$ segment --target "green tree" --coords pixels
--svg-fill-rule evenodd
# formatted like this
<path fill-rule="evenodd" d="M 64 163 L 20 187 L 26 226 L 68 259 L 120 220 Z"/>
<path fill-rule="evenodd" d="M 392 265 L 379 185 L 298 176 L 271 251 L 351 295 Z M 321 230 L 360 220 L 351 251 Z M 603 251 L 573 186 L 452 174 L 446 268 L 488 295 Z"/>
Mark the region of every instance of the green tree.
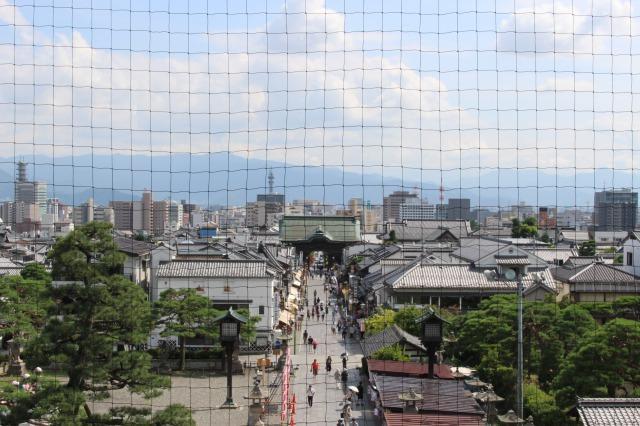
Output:
<path fill-rule="evenodd" d="M 512 238 L 532 238 L 536 237 L 538 233 L 537 222 L 534 217 L 528 217 L 522 222 L 517 218 L 512 219 Z"/>
<path fill-rule="evenodd" d="M 0 280 L 0 324 L 2 324 L 2 333 L 6 336 L 10 336 L 21 345 L 25 344 L 28 340 L 36 336 L 44 326 L 47 320 L 47 311 L 51 303 L 47 295 L 47 284 L 43 281 L 27 279 L 20 277 L 8 277 Z"/>
<path fill-rule="evenodd" d="M 160 334 L 164 337 L 175 336 L 179 338 L 181 356 L 180 361 L 180 370 L 184 369 L 186 361 L 186 339 L 198 336 L 213 338 L 218 332 L 212 321 L 221 313 L 211 307 L 209 299 L 197 293 L 195 289 L 169 289 L 161 293 L 154 307 L 157 325 L 165 328 Z"/>
<path fill-rule="evenodd" d="M 420 328 L 420 324 L 416 324 L 416 320 L 423 315 L 424 311 L 416 306 L 405 306 L 395 313 L 393 321 L 397 325 L 405 331 L 416 336 L 420 336 L 421 332 Z"/>
<path fill-rule="evenodd" d="M 525 417 L 532 416 L 536 425 L 543 426 L 567 425 L 571 424 L 566 416 L 557 406 L 553 396 L 543 391 L 535 383 L 525 383 L 523 393 Z"/>
<path fill-rule="evenodd" d="M 580 244 L 578 250 L 580 256 L 594 256 L 596 253 L 596 248 L 595 241 L 593 240 L 589 240 Z"/>
<path fill-rule="evenodd" d="M 541 241 L 548 244 L 549 242 L 550 244 L 550 239 L 549 234 L 545 231 L 541 237 L 540 238 Z"/>
<path fill-rule="evenodd" d="M 397 241 L 396 231 L 392 229 L 389 233 L 389 237 L 388 241 L 392 243 L 398 242 Z"/>
<path fill-rule="evenodd" d="M 43 265 L 36 263 L 29 263 L 21 270 L 20 274 L 24 279 L 40 281 L 47 283 L 51 282 L 51 275 L 48 273 Z"/>
<path fill-rule="evenodd" d="M 616 316 L 619 317 L 631 319 L 636 321 L 640 321 L 640 296 L 624 296 L 616 300 L 612 303 L 612 307 Z"/>
<path fill-rule="evenodd" d="M 366 332 L 370 334 L 374 334 L 380 332 L 394 324 L 394 321 L 396 313 L 390 309 L 382 309 L 381 311 L 371 316 L 365 320 L 365 328 Z"/>
<path fill-rule="evenodd" d="M 244 317 L 247 321 L 241 328 L 240 333 L 240 337 L 241 341 L 246 342 L 253 342 L 256 337 L 256 332 L 257 324 L 260 322 L 261 318 L 260 316 L 251 316 L 249 310 L 244 308 L 242 308 L 237 310 L 238 314 Z"/>
<path fill-rule="evenodd" d="M 553 383 L 556 391 L 556 400 L 559 406 L 564 408 L 573 405 L 576 400 L 576 395 L 587 397 L 612 397 L 616 395 L 616 391 L 623 390 L 627 386 L 638 387 L 640 383 L 640 377 L 638 373 L 640 366 L 640 322 L 623 319 L 614 319 L 587 334 L 567 357 L 560 372 Z"/>
<path fill-rule="evenodd" d="M 512 221 L 512 225 L 511 234 L 512 238 L 519 238 L 521 235 L 521 223 L 519 219 L 517 218 L 513 218 Z"/>
<path fill-rule="evenodd" d="M 561 364 L 565 356 L 576 347 L 578 340 L 597 326 L 587 310 L 577 305 L 560 306 L 552 302 L 525 302 L 523 323 L 524 345 L 524 365 L 526 374 L 537 377 L 542 388 L 548 389 L 557 375 Z M 458 338 L 448 349 L 450 355 L 459 356 L 462 362 L 474 366 L 485 365 L 484 369 L 499 378 L 506 375 L 497 367 L 516 368 L 516 353 L 517 333 L 516 326 L 517 306 L 515 296 L 495 296 L 481 302 L 477 310 L 466 313 L 453 319 L 451 327 Z M 484 380 L 490 380 L 482 376 Z"/>
<path fill-rule="evenodd" d="M 476 231 L 480 229 L 480 225 L 479 224 L 475 219 L 471 219 L 470 222 L 470 226 L 472 230 L 472 231 Z"/>
<path fill-rule="evenodd" d="M 53 279 L 67 282 L 50 289 L 50 298 L 55 302 L 49 313 L 49 320 L 38 338 L 31 341 L 25 354 L 28 364 L 49 365 L 54 362 L 67 371 L 68 383 L 53 385 L 33 398 L 34 412 L 55 416 L 57 424 L 76 424 L 81 418 L 92 419 L 93 413 L 85 402 L 88 392 L 93 399 L 107 398 L 111 390 L 124 389 L 150 397 L 160 395 L 161 389 L 169 387 L 169 379 L 150 373 L 151 359 L 147 353 L 135 350 L 137 346 L 146 343 L 153 324 L 151 310 L 144 291 L 118 273 L 123 267 L 124 256 L 118 250 L 111 235 L 111 224 L 93 222 L 78 228 L 57 242 L 48 255 L 53 263 Z"/>
<path fill-rule="evenodd" d="M 398 343 L 393 345 L 382 348 L 377 351 L 372 355 L 372 359 L 379 360 L 402 361 L 409 361 L 410 357 L 405 353 L 403 348 Z"/>

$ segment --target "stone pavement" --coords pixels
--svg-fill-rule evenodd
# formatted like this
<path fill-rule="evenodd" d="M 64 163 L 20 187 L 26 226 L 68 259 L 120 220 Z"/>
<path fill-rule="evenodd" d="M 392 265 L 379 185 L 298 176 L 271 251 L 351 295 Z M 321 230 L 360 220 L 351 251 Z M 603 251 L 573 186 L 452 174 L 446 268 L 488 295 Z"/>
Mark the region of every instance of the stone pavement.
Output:
<path fill-rule="evenodd" d="M 302 338 L 298 339 L 296 354 L 292 356 L 293 365 L 298 368 L 295 376 L 292 380 L 292 390 L 296 395 L 298 401 L 296 419 L 296 425 L 336 425 L 342 409 L 344 393 L 342 389 L 337 387 L 334 377 L 336 369 L 342 370 L 342 361 L 340 355 L 346 351 L 349 355 L 347 365 L 349 376 L 348 385 L 356 386 L 360 380 L 360 371 L 362 355 L 360 343 L 356 340 L 344 342 L 338 332 L 334 336 L 331 331 L 332 322 L 330 313 L 326 316 L 324 321 L 313 319 L 307 320 L 305 312 L 305 319 L 301 332 L 306 329 L 311 337 L 317 340 L 319 344 L 316 351 L 302 343 Z M 363 408 L 353 404 L 352 409 L 352 416 L 358 421 L 358 425 L 375 425 L 379 424 L 373 416 L 372 407 Z M 323 291 L 323 279 L 317 278 L 308 281 L 309 285 L 307 292 L 311 306 L 314 289 L 326 306 L 328 294 Z M 307 405 L 306 391 L 310 383 L 316 390 L 312 408 Z M 315 378 L 311 371 L 311 364 L 315 358 L 320 365 L 320 372 Z M 330 373 L 326 373 L 325 362 L 328 355 L 332 357 L 332 369 Z"/>
<path fill-rule="evenodd" d="M 298 401 L 296 420 L 296 425 L 336 425 L 342 408 L 343 390 L 337 388 L 333 375 L 336 368 L 342 369 L 340 354 L 346 350 L 349 354 L 348 366 L 349 376 L 348 385 L 357 385 L 360 379 L 358 367 L 361 367 L 361 348 L 358 341 L 343 342 L 340 335 L 331 333 L 331 313 L 322 322 L 312 319 L 304 323 L 302 329 L 298 332 L 296 354 L 292 356 L 293 365 L 298 368 L 290 383 Z M 233 375 L 233 394 L 235 402 L 241 407 L 237 410 L 220 410 L 220 405 L 224 402 L 226 393 L 226 381 L 225 376 L 204 371 L 171 376 L 172 388 L 165 391 L 161 396 L 148 400 L 124 390 L 114 391 L 109 399 L 88 403 L 94 412 L 106 412 L 109 408 L 124 407 L 146 407 L 155 411 L 176 403 L 183 404 L 191 409 L 197 425 L 246 425 L 248 420 L 248 401 L 244 398 L 252 388 L 255 369 L 245 371 L 245 375 Z M 364 410 L 360 407 L 353 406 L 352 414 L 360 426 L 365 425 L 378 426 L 379 422 L 374 418 L 371 405 Z M 273 405 L 269 407 L 269 416 L 264 420 L 267 425 L 280 425 L 278 403 L 281 398 L 276 397 Z M 302 343 L 302 332 L 306 329 L 320 343 L 315 354 Z M 322 279 L 309 280 L 309 298 L 313 296 L 314 288 L 326 305 L 326 296 L 324 292 Z M 313 385 L 316 391 L 313 407 L 307 407 L 306 390 L 309 384 Z M 261 385 L 264 392 L 268 392 L 272 389 L 267 385 L 277 378 L 277 372 L 270 372 Z M 310 370 L 314 359 L 318 360 L 320 367 L 319 374 L 315 379 Z M 331 354 L 333 361 L 331 374 L 327 374 L 325 367 L 326 356 Z M 241 361 L 254 361 L 263 355 L 240 356 Z M 272 354 L 271 359 L 276 360 Z"/>

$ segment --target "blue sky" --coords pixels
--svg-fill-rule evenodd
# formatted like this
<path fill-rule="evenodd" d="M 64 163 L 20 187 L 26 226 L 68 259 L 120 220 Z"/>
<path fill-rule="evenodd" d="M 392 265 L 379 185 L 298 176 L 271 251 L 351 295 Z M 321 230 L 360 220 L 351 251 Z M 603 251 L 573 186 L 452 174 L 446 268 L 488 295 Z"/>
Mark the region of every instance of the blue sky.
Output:
<path fill-rule="evenodd" d="M 526 169 L 568 174 L 604 169 L 620 171 L 616 185 L 638 186 L 630 170 L 640 162 L 638 138 L 631 133 L 638 130 L 640 13 L 629 1 L 620 0 L 336 1 L 116 1 L 71 1 L 0 1 L 0 124 L 0 142 L 6 155 L 133 152 L 157 154 L 172 152 L 208 153 L 229 151 L 254 159 L 283 161 L 288 164 L 342 167 L 349 171 L 387 174 L 413 180 L 439 181 L 442 173 L 453 187 L 467 176 L 503 169 Z"/>

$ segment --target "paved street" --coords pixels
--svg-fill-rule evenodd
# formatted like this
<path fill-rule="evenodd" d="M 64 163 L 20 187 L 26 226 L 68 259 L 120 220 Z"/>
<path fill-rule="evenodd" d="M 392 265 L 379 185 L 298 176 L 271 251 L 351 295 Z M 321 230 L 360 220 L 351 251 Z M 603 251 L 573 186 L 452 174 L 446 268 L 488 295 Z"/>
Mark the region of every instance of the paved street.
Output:
<path fill-rule="evenodd" d="M 348 385 L 357 386 L 360 379 L 359 369 L 362 356 L 359 342 L 355 340 L 345 343 L 337 332 L 333 335 L 331 329 L 332 323 L 331 312 L 323 320 L 305 319 L 301 332 L 306 329 L 311 337 L 317 340 L 319 344 L 315 353 L 312 348 L 305 346 L 300 338 L 297 347 L 297 354 L 292 356 L 293 365 L 299 367 L 292 382 L 294 385 L 292 390 L 296 395 L 298 402 L 296 424 L 305 425 L 336 425 L 341 413 L 344 394 L 342 389 L 338 389 L 334 376 L 336 369 L 342 370 L 342 362 L 340 356 L 344 351 L 349 354 L 348 365 L 349 378 Z M 352 413 L 359 425 L 376 425 L 370 407 L 364 414 L 362 408 L 354 405 Z M 308 296 L 311 304 L 314 289 L 326 306 L 328 294 L 324 292 L 322 278 L 309 280 Z M 310 383 L 316 391 L 312 408 L 307 405 L 306 391 Z M 321 366 L 318 376 L 314 378 L 310 368 L 315 358 Z M 325 362 L 328 355 L 332 357 L 332 369 L 330 373 L 326 373 Z"/>
<path fill-rule="evenodd" d="M 297 403 L 296 425 L 336 425 L 343 406 L 343 390 L 337 388 L 334 376 L 336 369 L 342 369 L 340 354 L 346 351 L 349 355 L 348 364 L 349 379 L 348 384 L 356 386 L 360 380 L 359 369 L 362 355 L 359 342 L 355 340 L 344 343 L 339 334 L 333 335 L 331 331 L 332 320 L 329 312 L 324 321 L 305 318 L 302 329 L 298 332 L 296 354 L 292 355 L 293 366 L 298 368 L 292 380 L 292 392 L 296 394 Z M 113 392 L 111 398 L 103 401 L 89 403 L 92 409 L 99 412 L 104 412 L 111 408 L 131 406 L 152 408 L 154 411 L 176 403 L 182 404 L 193 410 L 194 419 L 198 425 L 246 425 L 248 420 L 248 410 L 246 396 L 251 389 L 255 370 L 250 368 L 244 375 L 234 375 L 234 400 L 241 408 L 237 410 L 219 410 L 220 405 L 225 401 L 225 378 L 221 375 L 213 375 L 209 372 L 190 372 L 184 376 L 176 375 L 171 378 L 172 388 L 156 398 L 147 401 L 138 395 L 132 395 L 124 390 Z M 354 405 L 352 413 L 359 425 L 379 425 L 374 418 L 370 405 L 363 413 L 362 408 Z M 309 298 L 313 297 L 314 289 L 326 305 L 328 296 L 324 293 L 322 279 L 309 280 Z M 265 423 L 271 425 L 279 425 L 279 396 L 274 399 Z M 302 334 L 305 329 L 319 342 L 316 353 L 302 342 Z M 313 385 L 316 391 L 313 407 L 307 407 L 306 390 L 309 384 Z M 271 371 L 263 381 L 262 389 L 266 392 L 272 390 L 267 384 L 273 382 L 278 374 Z M 320 371 L 317 377 L 313 377 L 310 366 L 315 358 L 320 365 Z M 331 355 L 333 362 L 330 374 L 325 371 L 325 362 L 327 355 Z M 240 356 L 241 361 L 255 361 L 260 355 Z"/>

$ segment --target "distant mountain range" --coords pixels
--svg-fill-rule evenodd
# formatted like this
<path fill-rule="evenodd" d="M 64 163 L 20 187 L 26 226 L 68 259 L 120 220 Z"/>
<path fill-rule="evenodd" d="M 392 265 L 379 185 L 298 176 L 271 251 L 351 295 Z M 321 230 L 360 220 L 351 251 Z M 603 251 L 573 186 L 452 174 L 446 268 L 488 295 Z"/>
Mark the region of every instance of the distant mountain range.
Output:
<path fill-rule="evenodd" d="M 169 198 L 204 205 L 243 205 L 268 189 L 267 176 L 271 169 L 275 177 L 275 192 L 284 193 L 288 202 L 295 199 L 317 199 L 329 205 L 345 205 L 351 197 L 358 197 L 374 205 L 381 204 L 383 196 L 395 190 L 417 190 L 432 203 L 437 203 L 439 198 L 439 173 L 431 172 L 429 180 L 421 182 L 417 179 L 403 178 L 391 174 L 359 173 L 334 167 L 319 167 L 284 164 L 276 161 L 260 161 L 225 153 L 199 154 L 178 153 L 170 155 L 93 155 L 49 157 L 37 156 L 23 159 L 28 163 L 28 177 L 49 182 L 49 195 L 75 205 L 82 203 L 91 195 L 98 204 L 106 204 L 111 200 L 139 199 L 143 190 L 152 189 L 155 199 Z M 596 170 L 567 175 L 547 170 L 492 169 L 481 173 L 462 171 L 442 173 L 446 198 L 470 198 L 472 206 L 494 208 L 522 202 L 536 206 L 589 207 L 593 205 L 593 192 L 607 186 L 638 188 L 639 176 L 628 171 Z M 12 200 L 16 158 L 0 158 L 0 200 Z"/>

